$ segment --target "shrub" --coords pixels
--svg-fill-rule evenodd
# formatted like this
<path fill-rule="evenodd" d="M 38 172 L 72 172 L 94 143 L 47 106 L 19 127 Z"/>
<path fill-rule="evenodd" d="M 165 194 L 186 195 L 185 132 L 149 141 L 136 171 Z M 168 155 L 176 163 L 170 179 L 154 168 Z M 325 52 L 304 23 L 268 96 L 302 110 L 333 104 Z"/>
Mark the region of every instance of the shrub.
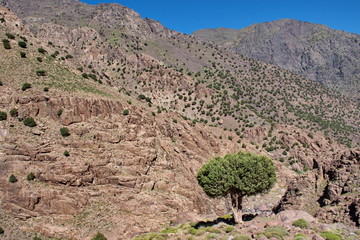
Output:
<path fill-rule="evenodd" d="M 32 117 L 28 117 L 26 118 L 25 118 L 23 122 L 25 126 L 32 127 L 38 126 L 37 125 L 35 121 Z"/>
<path fill-rule="evenodd" d="M 60 132 L 61 136 L 65 137 L 70 136 L 70 132 L 68 128 L 64 127 L 62 128 L 60 128 Z"/>
<path fill-rule="evenodd" d="M 300 233 L 295 235 L 293 240 L 308 240 L 307 236 L 303 234 Z"/>
<path fill-rule="evenodd" d="M 38 62 L 43 62 L 42 58 L 40 57 L 38 57 L 36 58 Z"/>
<path fill-rule="evenodd" d="M 3 84 L 1 80 L 0 82 L 0 86 L 3 86 Z"/>
<path fill-rule="evenodd" d="M 66 54 L 65 59 L 72 59 L 74 57 L 71 55 L 67 55 Z"/>
<path fill-rule="evenodd" d="M 86 73 L 82 73 L 82 77 L 84 78 L 88 78 L 88 74 Z"/>
<path fill-rule="evenodd" d="M 341 235 L 335 233 L 330 231 L 324 231 L 326 232 L 322 232 L 320 235 L 327 240 L 341 240 L 343 239 Z"/>
<path fill-rule="evenodd" d="M 7 113 L 5 112 L 0 111 L 0 121 L 8 120 L 7 119 Z"/>
<path fill-rule="evenodd" d="M 20 52 L 21 59 L 22 58 L 26 58 L 26 53 L 24 52 Z"/>
<path fill-rule="evenodd" d="M 36 237 L 33 238 L 33 240 L 41 240 L 41 238 L 40 238 L 36 236 Z"/>
<path fill-rule="evenodd" d="M 16 176 L 12 174 L 9 179 L 9 182 L 13 183 L 17 182 L 17 180 Z"/>
<path fill-rule="evenodd" d="M 43 92 L 48 92 L 49 90 L 48 86 L 47 88 L 46 86 L 43 90 L 45 91 Z"/>
<path fill-rule="evenodd" d="M 278 226 L 270 226 L 272 227 L 267 227 L 263 233 L 263 235 L 267 237 L 268 238 L 274 237 L 275 238 L 283 240 L 285 236 L 288 236 L 288 232 L 287 231 L 284 227 Z"/>
<path fill-rule="evenodd" d="M 22 91 L 24 91 L 30 88 L 31 88 L 31 84 L 29 83 L 24 83 L 22 87 Z"/>
<path fill-rule="evenodd" d="M 33 181 L 35 178 L 34 172 L 33 174 L 32 172 L 27 175 L 27 180 L 29 181 Z"/>
<path fill-rule="evenodd" d="M 124 117 L 125 116 L 129 115 L 129 110 L 127 109 L 126 108 L 123 112 Z"/>
<path fill-rule="evenodd" d="M 90 240 L 107 240 L 107 239 L 102 233 L 98 233 Z"/>
<path fill-rule="evenodd" d="M 228 233 L 232 232 L 234 229 L 235 228 L 231 226 L 227 226 L 225 229 L 225 232 Z"/>
<path fill-rule="evenodd" d="M 21 48 L 27 48 L 27 43 L 22 41 L 19 41 L 18 44 Z"/>
<path fill-rule="evenodd" d="M 252 239 L 250 236 L 246 235 L 238 235 L 234 237 L 233 240 L 248 240 Z"/>
<path fill-rule="evenodd" d="M 18 110 L 15 108 L 14 108 L 10 110 L 10 116 L 13 117 L 18 117 Z"/>
<path fill-rule="evenodd" d="M 24 42 L 28 42 L 27 41 L 26 37 L 22 36 L 20 36 L 20 40 L 21 38 Z"/>
<path fill-rule="evenodd" d="M 15 36 L 12 34 L 8 33 L 4 34 L 6 35 L 8 39 L 15 39 Z"/>
<path fill-rule="evenodd" d="M 48 52 L 46 50 L 42 48 L 38 48 L 38 52 L 44 54 Z"/>
<path fill-rule="evenodd" d="M 297 220 L 292 223 L 293 226 L 301 228 L 308 228 L 309 226 L 309 225 L 305 219 L 299 219 Z"/>
<path fill-rule="evenodd" d="M 3 23 L 6 21 L 4 18 L 0 18 L 0 22 Z"/>
<path fill-rule="evenodd" d="M 0 228 L 0 234 L 4 234 L 5 231 L 4 230 L 1 226 Z"/>
<path fill-rule="evenodd" d="M 4 48 L 7 49 L 11 49 L 11 46 L 9 40 L 5 39 L 2 40 Z"/>
<path fill-rule="evenodd" d="M 70 155 L 70 154 L 67 150 L 66 151 L 65 150 L 63 154 L 65 155 L 63 156 L 69 157 Z"/>
<path fill-rule="evenodd" d="M 36 75 L 39 76 L 46 76 L 46 71 L 42 70 L 38 70 L 37 72 L 36 70 Z"/>
<path fill-rule="evenodd" d="M 57 116 L 61 117 L 60 116 L 62 115 L 63 111 L 64 110 L 60 109 L 57 111 Z"/>

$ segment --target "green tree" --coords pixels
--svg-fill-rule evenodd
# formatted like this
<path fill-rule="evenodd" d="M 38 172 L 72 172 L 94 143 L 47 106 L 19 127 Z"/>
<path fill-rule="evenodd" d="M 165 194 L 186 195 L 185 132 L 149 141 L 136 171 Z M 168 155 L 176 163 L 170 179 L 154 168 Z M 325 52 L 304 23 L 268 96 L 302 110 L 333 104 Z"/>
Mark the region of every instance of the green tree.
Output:
<path fill-rule="evenodd" d="M 264 192 L 272 188 L 276 180 L 275 168 L 271 159 L 247 152 L 240 152 L 236 154 L 227 154 L 224 158 L 218 157 L 211 160 L 200 169 L 197 175 L 198 182 L 208 196 L 213 197 L 224 197 L 231 202 L 231 206 L 234 216 L 236 222 L 242 222 L 242 201 L 243 197 L 253 195 Z"/>

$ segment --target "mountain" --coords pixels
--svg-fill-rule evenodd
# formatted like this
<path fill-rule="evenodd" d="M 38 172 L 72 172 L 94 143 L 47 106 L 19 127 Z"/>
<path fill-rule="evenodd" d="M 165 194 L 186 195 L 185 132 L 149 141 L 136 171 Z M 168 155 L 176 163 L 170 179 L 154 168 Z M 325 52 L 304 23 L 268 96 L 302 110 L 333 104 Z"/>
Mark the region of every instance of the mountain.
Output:
<path fill-rule="evenodd" d="M 244 201 L 244 210 L 250 217 L 286 210 L 307 211 L 328 224 L 318 223 L 319 230 L 306 230 L 309 237 L 319 235 L 323 229 L 339 228 L 353 235 L 360 215 L 358 206 L 359 150 L 355 148 L 359 143 L 359 109 L 353 101 L 317 83 L 270 64 L 240 56 L 220 47 L 165 28 L 153 20 L 143 19 L 135 12 L 118 4 L 103 4 L 91 6 L 75 1 L 7 1 L 1 2 L 24 18 L 22 20 L 5 8 L 0 7 L 0 35 L 4 41 L 0 45 L 1 98 L 0 103 L 0 225 L 5 231 L 2 239 L 29 239 L 35 237 L 69 239 L 89 239 L 98 232 L 104 233 L 108 239 L 130 239 L 138 234 L 153 232 L 166 227 L 160 239 L 174 237 L 171 226 L 214 219 L 227 213 L 225 199 L 210 199 L 197 184 L 196 173 L 203 164 L 213 157 L 244 150 L 268 156 L 273 160 L 277 170 L 278 180 L 274 188 L 267 194 L 250 197 Z M 265 217 L 257 227 L 259 231 L 271 225 L 272 218 Z M 189 238 L 197 232 L 192 226 L 180 237 Z M 29 116 L 35 120 L 37 126 L 29 127 Z M 79 16 L 72 14 L 74 9 L 79 9 Z M 332 225 L 337 221 L 347 226 Z M 235 232 L 242 230 L 238 225 Z M 291 232 L 300 231 L 294 227 Z"/>
<path fill-rule="evenodd" d="M 276 20 L 278 21 L 255 24 L 240 30 L 222 28 L 214 29 L 205 29 L 194 32 L 193 36 L 225 46 L 245 56 L 256 59 L 276 65 L 321 83 L 339 91 L 346 95 L 355 99 L 360 99 L 360 35 L 332 29 L 324 25 L 316 24 L 289 19 Z"/>

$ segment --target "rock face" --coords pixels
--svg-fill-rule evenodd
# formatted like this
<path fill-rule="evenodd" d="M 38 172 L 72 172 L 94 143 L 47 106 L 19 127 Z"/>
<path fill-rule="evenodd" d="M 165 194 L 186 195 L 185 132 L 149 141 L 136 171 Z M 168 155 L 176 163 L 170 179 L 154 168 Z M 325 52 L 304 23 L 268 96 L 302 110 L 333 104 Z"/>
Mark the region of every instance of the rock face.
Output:
<path fill-rule="evenodd" d="M 358 149 L 357 151 L 348 152 L 335 156 L 336 161 L 329 165 L 328 163 L 317 163 L 314 170 L 303 176 L 297 178 L 289 185 L 288 189 L 280 203 L 275 210 L 276 212 L 288 209 L 293 209 L 304 210 L 315 215 L 320 220 L 331 223 L 336 222 L 359 226 L 360 208 L 360 198 L 359 194 L 360 180 L 360 153 Z"/>
<path fill-rule="evenodd" d="M 274 64 L 317 81 L 340 91 L 355 99 L 360 99 L 359 90 L 359 86 L 360 72 L 358 67 L 360 63 L 360 36 L 356 34 L 331 29 L 327 26 L 289 19 L 273 21 L 259 24 L 255 24 L 240 30 L 220 28 L 216 29 L 205 29 L 194 32 L 193 35 L 205 40 L 212 41 L 221 44 L 234 50 L 238 53 L 248 57 Z"/>

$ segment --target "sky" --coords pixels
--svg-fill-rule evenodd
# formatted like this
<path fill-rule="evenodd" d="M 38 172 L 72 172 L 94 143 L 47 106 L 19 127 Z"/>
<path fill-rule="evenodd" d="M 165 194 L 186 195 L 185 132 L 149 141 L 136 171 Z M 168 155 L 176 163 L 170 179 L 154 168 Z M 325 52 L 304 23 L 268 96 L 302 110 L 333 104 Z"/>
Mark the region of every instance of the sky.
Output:
<path fill-rule="evenodd" d="M 291 18 L 304 21 L 323 24 L 335 29 L 342 30 L 354 33 L 360 34 L 360 0 L 259 0 L 182 0 L 178 1 L 164 0 L 80 0 L 89 4 L 108 3 L 118 3 L 135 10 L 143 17 L 147 17 L 151 19 L 157 20 L 166 27 L 180 32 L 190 34 L 195 31 L 206 28 L 213 28 L 222 27 L 240 29 L 255 23 L 259 23 L 286 18 Z"/>

